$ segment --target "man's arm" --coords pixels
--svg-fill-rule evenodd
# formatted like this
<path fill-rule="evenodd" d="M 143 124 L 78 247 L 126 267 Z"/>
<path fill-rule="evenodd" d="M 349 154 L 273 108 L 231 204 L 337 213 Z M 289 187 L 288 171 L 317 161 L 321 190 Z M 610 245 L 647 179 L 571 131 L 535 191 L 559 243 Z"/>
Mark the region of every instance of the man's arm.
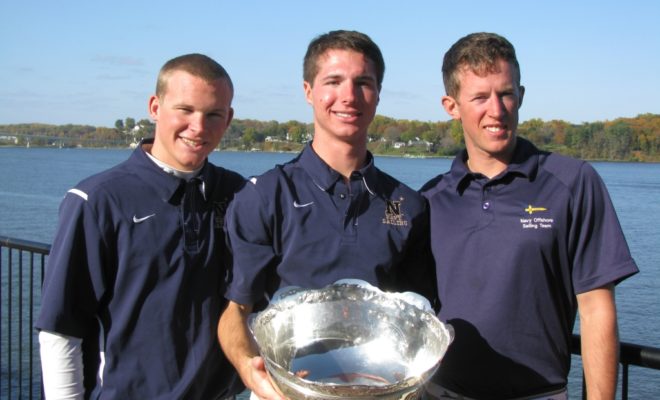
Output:
<path fill-rule="evenodd" d="M 614 297 L 614 285 L 609 285 L 577 295 L 577 299 L 580 319 L 580 325 L 582 358 L 586 382 L 588 399 L 614 399 L 616 391 L 618 374 L 618 355 L 619 347 L 616 309 Z"/>
<path fill-rule="evenodd" d="M 218 326 L 218 338 L 221 346 L 229 361 L 233 364 L 247 388 L 262 400 L 283 400 L 284 398 L 276 391 L 267 375 L 263 359 L 259 355 L 257 347 L 247 326 L 247 318 L 253 306 L 241 305 L 230 301 L 221 316 Z"/>
<path fill-rule="evenodd" d="M 44 391 L 44 397 L 50 400 L 69 399 L 84 399 L 83 372 L 82 339 L 41 330 L 39 333 L 40 351 Z"/>

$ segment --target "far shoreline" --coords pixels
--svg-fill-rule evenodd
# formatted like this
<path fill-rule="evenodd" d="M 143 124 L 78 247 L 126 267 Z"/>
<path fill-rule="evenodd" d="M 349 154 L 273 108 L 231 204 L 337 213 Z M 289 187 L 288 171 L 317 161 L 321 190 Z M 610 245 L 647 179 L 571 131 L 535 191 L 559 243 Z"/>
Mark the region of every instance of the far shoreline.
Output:
<path fill-rule="evenodd" d="M 49 146 L 31 146 L 27 148 L 24 146 L 0 144 L 0 149 L 9 148 L 20 148 L 28 150 L 35 149 L 81 150 L 132 150 L 135 148 L 120 146 L 106 146 L 108 147 L 96 146 L 85 147 L 83 146 L 67 146 L 63 147 Z M 373 156 L 382 157 L 422 159 L 454 159 L 456 156 L 442 155 L 422 155 L 413 153 L 393 154 L 372 152 Z M 298 154 L 302 150 L 249 150 L 233 148 L 217 148 L 213 152 L 256 153 L 277 153 Z M 660 164 L 660 160 L 639 160 L 593 159 L 585 158 L 581 160 L 589 162 L 623 163 L 656 164 Z"/>

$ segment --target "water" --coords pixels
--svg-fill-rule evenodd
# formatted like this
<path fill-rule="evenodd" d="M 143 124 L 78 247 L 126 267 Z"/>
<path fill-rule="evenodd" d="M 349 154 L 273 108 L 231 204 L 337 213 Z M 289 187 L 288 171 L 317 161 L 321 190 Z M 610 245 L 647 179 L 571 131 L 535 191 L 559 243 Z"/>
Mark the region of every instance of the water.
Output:
<path fill-rule="evenodd" d="M 54 236 L 59 204 L 67 190 L 86 177 L 115 165 L 129 157 L 131 150 L 125 149 L 100 149 L 0 148 L 0 234 L 41 242 L 50 243 Z M 213 152 L 209 159 L 214 163 L 236 171 L 246 176 L 259 174 L 279 163 L 284 163 L 296 155 L 290 153 L 238 152 Z M 406 168 L 398 171 L 402 158 L 379 157 L 377 163 L 380 167 L 416 188 L 420 186 L 439 171 L 444 171 L 449 168 L 450 161 L 446 159 L 405 159 Z"/>
<path fill-rule="evenodd" d="M 660 164 L 612 163 L 592 163 L 606 182 L 633 255 L 642 272 L 618 285 L 616 290 L 621 341 L 660 347 L 660 252 L 657 248 L 660 243 Z M 116 149 L 50 149 L 0 148 L 0 234 L 50 244 L 54 235 L 59 204 L 65 192 L 81 179 L 125 160 L 130 155 L 130 150 Z M 427 159 L 388 157 L 377 157 L 376 163 L 380 168 L 416 189 L 438 173 L 447 171 L 451 163 L 449 159 Z M 261 173 L 275 164 L 285 162 L 295 156 L 289 153 L 229 152 L 215 152 L 210 157 L 212 162 L 237 171 L 247 176 Z M 655 398 L 660 392 L 660 371 L 631 367 L 630 376 L 630 398 L 637 399 Z M 578 398 L 581 382 L 579 357 L 574 357 L 569 390 L 573 398 Z"/>

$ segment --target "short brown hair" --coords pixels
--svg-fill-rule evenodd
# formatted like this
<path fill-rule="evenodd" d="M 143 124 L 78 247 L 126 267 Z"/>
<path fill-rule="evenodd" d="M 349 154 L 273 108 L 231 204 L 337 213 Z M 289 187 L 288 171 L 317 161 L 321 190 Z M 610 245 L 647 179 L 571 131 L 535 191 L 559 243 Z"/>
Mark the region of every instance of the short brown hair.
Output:
<path fill-rule="evenodd" d="M 497 62 L 502 59 L 514 66 L 517 74 L 516 81 L 519 87 L 521 75 L 514 47 L 506 38 L 494 33 L 479 32 L 470 34 L 460 39 L 445 53 L 442 68 L 444 85 L 447 95 L 457 98 L 460 88 L 459 73 L 466 67 L 478 75 L 484 75 L 488 73 L 497 71 Z"/>
<path fill-rule="evenodd" d="M 378 88 L 381 88 L 384 76 L 385 66 L 382 54 L 378 46 L 372 41 L 370 37 L 363 33 L 355 31 L 335 30 L 318 36 L 310 42 L 304 58 L 303 67 L 303 77 L 311 86 L 318 72 L 318 58 L 327 51 L 332 49 L 351 50 L 362 54 L 373 62 L 376 70 Z"/>
<path fill-rule="evenodd" d="M 161 69 L 158 76 L 156 88 L 156 94 L 160 99 L 164 95 L 167 89 L 167 81 L 170 74 L 176 71 L 184 71 L 192 75 L 202 79 L 208 82 L 224 79 L 228 84 L 233 96 L 233 84 L 230 77 L 225 69 L 221 65 L 211 58 L 205 55 L 196 53 L 192 53 L 176 57 L 166 62 Z"/>

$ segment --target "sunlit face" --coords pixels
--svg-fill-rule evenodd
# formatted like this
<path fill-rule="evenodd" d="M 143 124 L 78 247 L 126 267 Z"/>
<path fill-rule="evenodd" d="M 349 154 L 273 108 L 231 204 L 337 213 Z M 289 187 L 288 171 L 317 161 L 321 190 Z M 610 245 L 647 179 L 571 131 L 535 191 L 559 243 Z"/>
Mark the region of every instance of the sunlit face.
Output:
<path fill-rule="evenodd" d="M 448 113 L 454 118 L 461 121 L 463 128 L 466 146 L 470 158 L 476 157 L 483 158 L 494 158 L 508 162 L 515 147 L 516 130 L 518 123 L 518 110 L 522 103 L 525 88 L 517 84 L 517 71 L 508 61 L 500 60 L 497 64 L 497 72 L 489 72 L 484 76 L 477 75 L 469 68 L 463 69 L 459 74 L 460 89 L 457 98 L 447 96 L 443 97 L 443 105 Z"/>
<path fill-rule="evenodd" d="M 191 171 L 202 166 L 209 153 L 217 147 L 233 116 L 233 111 L 231 107 L 232 91 L 228 83 L 223 79 L 209 82 L 183 71 L 173 71 L 167 79 L 166 92 L 161 97 L 151 96 L 149 103 L 149 111 L 152 118 L 156 123 L 156 132 L 151 154 L 162 162 L 182 171 Z"/>
<path fill-rule="evenodd" d="M 304 81 L 304 88 L 307 101 L 312 105 L 314 114 L 315 136 L 324 135 L 336 138 L 343 141 L 354 143 L 366 142 L 367 130 L 374 117 L 379 99 L 379 90 L 376 71 L 373 62 L 360 53 L 351 50 L 331 49 L 318 58 L 318 72 L 312 83 Z"/>

